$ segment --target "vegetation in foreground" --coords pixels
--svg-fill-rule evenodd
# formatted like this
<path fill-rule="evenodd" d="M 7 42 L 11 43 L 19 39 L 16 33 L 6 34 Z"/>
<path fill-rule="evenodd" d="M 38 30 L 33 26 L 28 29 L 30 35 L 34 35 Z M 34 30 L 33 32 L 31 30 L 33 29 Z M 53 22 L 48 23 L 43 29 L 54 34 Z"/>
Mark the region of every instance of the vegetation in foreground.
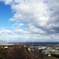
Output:
<path fill-rule="evenodd" d="M 22 46 L 18 45 L 13 45 L 15 46 L 10 46 L 9 48 L 5 48 L 2 46 L 0 46 L 0 59 L 59 59 L 54 57 L 49 57 L 42 53 L 41 51 L 37 52 L 36 51 L 34 52 L 28 51 L 28 48 L 23 46 L 22 44 Z"/>

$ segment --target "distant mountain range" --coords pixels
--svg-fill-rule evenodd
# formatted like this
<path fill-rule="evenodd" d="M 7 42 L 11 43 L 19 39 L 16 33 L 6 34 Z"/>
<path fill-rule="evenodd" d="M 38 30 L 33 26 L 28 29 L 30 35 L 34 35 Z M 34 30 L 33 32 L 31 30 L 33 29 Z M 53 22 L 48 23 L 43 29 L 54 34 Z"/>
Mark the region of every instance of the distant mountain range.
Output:
<path fill-rule="evenodd" d="M 8 42 L 11 43 L 17 43 L 28 44 L 59 44 L 59 42 Z M 0 40 L 0 42 L 5 42 L 7 41 Z"/>
<path fill-rule="evenodd" d="M 19 43 L 30 44 L 59 44 L 59 42 L 21 42 Z"/>
<path fill-rule="evenodd" d="M 13 43 L 16 44 L 14 43 L 19 44 L 59 44 L 59 42 L 11 42 L 9 43 Z"/>

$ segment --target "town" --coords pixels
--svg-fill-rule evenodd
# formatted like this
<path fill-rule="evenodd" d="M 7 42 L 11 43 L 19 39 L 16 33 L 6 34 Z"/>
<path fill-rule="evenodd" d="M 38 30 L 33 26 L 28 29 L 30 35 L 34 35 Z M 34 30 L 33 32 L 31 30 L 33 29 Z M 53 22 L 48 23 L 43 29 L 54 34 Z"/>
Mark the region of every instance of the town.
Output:
<path fill-rule="evenodd" d="M 34 53 L 34 54 L 39 56 L 38 59 L 41 59 L 39 58 L 44 59 L 50 59 L 50 58 L 54 59 L 52 58 L 57 59 L 59 58 L 59 44 L 38 44 L 34 45 L 36 44 L 32 44 L 26 43 L 28 44 L 22 43 L 0 43 L 0 48 L 2 48 L 6 50 L 11 49 L 11 51 L 14 47 L 21 48 L 23 45 L 23 49 L 26 48 L 29 52 Z M 17 52 L 16 51 L 16 53 L 17 53 Z"/>

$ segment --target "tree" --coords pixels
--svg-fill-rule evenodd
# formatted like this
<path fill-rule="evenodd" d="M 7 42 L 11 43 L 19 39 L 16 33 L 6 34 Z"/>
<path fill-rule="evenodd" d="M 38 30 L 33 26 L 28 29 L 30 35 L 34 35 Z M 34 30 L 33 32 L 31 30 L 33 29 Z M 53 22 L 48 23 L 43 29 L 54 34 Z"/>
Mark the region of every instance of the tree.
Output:
<path fill-rule="evenodd" d="M 16 47 L 18 46 L 14 46 L 13 48 L 8 50 L 9 54 L 9 59 L 38 59 L 37 56 L 27 50 L 27 46 L 26 48 L 23 46 L 19 47 L 21 46 Z"/>
<path fill-rule="evenodd" d="M 6 50 L 0 46 L 0 59 L 8 59 L 8 54 L 7 50 Z"/>

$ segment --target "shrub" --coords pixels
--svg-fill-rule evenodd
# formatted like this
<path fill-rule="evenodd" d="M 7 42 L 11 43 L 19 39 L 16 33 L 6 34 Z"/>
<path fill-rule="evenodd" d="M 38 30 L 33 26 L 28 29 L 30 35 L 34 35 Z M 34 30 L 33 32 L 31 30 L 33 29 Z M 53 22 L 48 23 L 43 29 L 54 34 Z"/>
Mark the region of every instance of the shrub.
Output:
<path fill-rule="evenodd" d="M 10 49 L 8 51 L 9 55 L 8 53 L 9 57 L 9 59 L 38 59 L 37 56 L 27 50 L 27 46 L 26 48 L 23 46 L 19 47 L 21 46 L 15 46 Z"/>

